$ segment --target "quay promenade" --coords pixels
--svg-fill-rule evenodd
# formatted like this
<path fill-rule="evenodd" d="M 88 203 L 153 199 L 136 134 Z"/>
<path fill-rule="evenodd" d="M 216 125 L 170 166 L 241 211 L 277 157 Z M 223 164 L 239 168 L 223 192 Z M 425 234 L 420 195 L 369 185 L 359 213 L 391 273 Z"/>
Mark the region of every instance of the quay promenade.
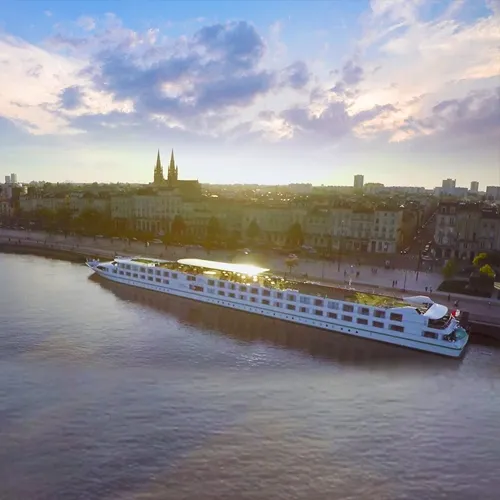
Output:
<path fill-rule="evenodd" d="M 395 296 L 422 295 L 431 296 L 434 300 L 453 308 L 455 300 L 459 300 L 459 307 L 469 312 L 471 320 L 500 325 L 500 305 L 499 301 L 461 295 L 450 296 L 446 293 L 435 291 L 443 279 L 439 273 L 419 272 L 379 267 L 358 266 L 340 262 L 340 270 L 337 262 L 315 260 L 299 259 L 297 266 L 293 267 L 291 276 L 309 280 L 327 284 L 340 284 L 361 292 L 376 293 Z M 94 256 L 104 258 L 111 258 L 116 255 L 141 255 L 175 260 L 188 257 L 256 264 L 270 269 L 279 274 L 290 276 L 290 272 L 283 256 L 279 256 L 251 253 L 247 255 L 225 250 L 213 250 L 208 252 L 203 248 L 195 247 L 168 246 L 151 244 L 147 246 L 140 242 L 123 243 L 123 241 L 88 237 L 65 237 L 61 235 L 51 235 L 41 232 L 31 232 L 0 229 L 0 243 L 29 246 L 41 250 L 45 248 L 72 252 L 86 256 Z"/>

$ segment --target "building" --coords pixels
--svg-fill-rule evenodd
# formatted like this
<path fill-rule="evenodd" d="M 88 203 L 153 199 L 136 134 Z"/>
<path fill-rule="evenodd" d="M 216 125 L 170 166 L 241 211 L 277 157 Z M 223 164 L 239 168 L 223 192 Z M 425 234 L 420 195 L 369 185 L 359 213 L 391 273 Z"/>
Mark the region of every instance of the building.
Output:
<path fill-rule="evenodd" d="M 434 239 L 437 246 L 436 256 L 447 258 L 453 257 L 465 260 L 471 260 L 479 253 L 483 252 L 500 250 L 500 214 L 497 208 L 479 203 L 470 203 L 451 201 L 439 203 Z"/>
<path fill-rule="evenodd" d="M 17 174 L 15 173 L 11 173 L 10 178 L 10 182 L 13 184 L 17 184 Z"/>
<path fill-rule="evenodd" d="M 453 179 L 449 178 L 442 181 L 442 189 L 445 191 L 452 191 L 455 189 L 456 185 L 456 179 Z"/>
<path fill-rule="evenodd" d="M 472 193 L 476 193 L 476 195 L 479 191 L 479 182 L 475 181 L 472 181 L 470 185 L 470 192 Z"/>
<path fill-rule="evenodd" d="M 7 185 L 11 184 L 11 176 L 7 175 L 5 177 L 5 184 Z"/>
<path fill-rule="evenodd" d="M 363 189 L 364 181 L 364 176 L 359 174 L 354 176 L 354 189 L 359 189 L 359 190 Z"/>
<path fill-rule="evenodd" d="M 491 201 L 495 201 L 500 199 L 500 187 L 496 186 L 487 186 L 486 191 L 486 195 L 487 199 Z"/>
<path fill-rule="evenodd" d="M 180 180 L 178 167 L 175 162 L 173 149 L 172 151 L 166 179 L 164 177 L 163 167 L 161 163 L 160 152 L 158 149 L 156 164 L 155 165 L 153 179 L 153 186 L 161 189 L 163 188 L 178 189 L 182 195 L 192 198 L 198 198 L 201 194 L 201 186 L 198 180 Z"/>

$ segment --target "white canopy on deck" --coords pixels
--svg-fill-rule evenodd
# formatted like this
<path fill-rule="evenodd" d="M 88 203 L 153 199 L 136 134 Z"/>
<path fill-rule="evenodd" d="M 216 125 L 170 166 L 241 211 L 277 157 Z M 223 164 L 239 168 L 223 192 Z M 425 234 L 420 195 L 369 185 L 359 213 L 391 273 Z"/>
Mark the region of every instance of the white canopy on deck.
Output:
<path fill-rule="evenodd" d="M 268 269 L 249 264 L 229 263 L 212 261 L 193 258 L 188 258 L 184 259 L 180 259 L 176 262 L 180 264 L 212 270 L 223 271 L 239 274 L 237 273 L 254 276 L 270 270 Z"/>

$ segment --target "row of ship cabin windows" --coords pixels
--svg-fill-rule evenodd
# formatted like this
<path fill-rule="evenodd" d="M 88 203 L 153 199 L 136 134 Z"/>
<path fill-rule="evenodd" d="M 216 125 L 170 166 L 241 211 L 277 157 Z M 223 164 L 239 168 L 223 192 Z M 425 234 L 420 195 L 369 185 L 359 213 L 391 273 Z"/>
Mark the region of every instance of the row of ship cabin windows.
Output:
<path fill-rule="evenodd" d="M 284 304 L 279 301 L 273 301 L 272 306 L 281 308 L 285 305 L 285 309 L 289 311 L 297 311 L 297 307 L 293 304 Z M 118 274 L 140 279 L 146 280 L 146 274 L 133 273 L 129 271 L 125 272 L 120 270 Z M 169 280 L 159 277 L 155 277 L 148 275 L 147 280 L 161 284 L 169 284 Z M 404 333 L 404 327 L 399 325 L 389 324 L 389 330 L 401 333 Z M 235 292 L 228 292 L 227 297 L 242 300 L 246 300 L 248 296 L 240 294 L 237 297 Z M 381 321 L 372 320 L 372 327 L 384 329 L 386 325 Z M 422 335 L 427 338 L 437 339 L 438 335 L 434 332 L 425 331 Z M 402 315 L 395 313 L 390 313 L 390 320 L 397 321 L 402 321 Z M 345 312 L 354 312 L 354 306 L 347 304 L 343 304 L 342 309 Z M 369 325 L 368 319 L 364 318 L 356 318 L 356 323 L 360 325 Z M 310 308 L 303 306 L 299 306 L 298 312 L 305 314 L 310 314 Z M 318 309 L 313 309 L 312 314 L 321 317 L 325 316 L 324 310 Z M 353 317 L 349 315 L 341 315 L 340 319 L 345 322 L 353 322 Z M 381 318 L 385 318 L 385 311 L 374 310 L 374 316 Z M 330 319 L 339 319 L 337 313 L 327 311 L 326 316 Z M 260 302 L 262 305 L 271 306 L 271 301 L 270 299 L 262 298 Z M 203 292 L 205 288 L 195 285 L 189 287 L 194 291 Z M 368 315 L 370 310 L 367 308 L 359 307 L 358 312 Z M 226 296 L 226 292 L 222 290 L 218 290 L 217 295 L 222 296 Z M 250 295 L 250 302 L 257 303 L 257 298 Z M 215 294 L 215 288 L 207 288 L 208 293 Z M 251 287 L 250 292 L 255 294 L 258 293 L 258 289 Z M 247 291 L 247 286 L 239 286 L 240 291 Z M 177 273 L 172 273 L 172 277 L 177 279 Z M 323 299 L 315 299 L 315 303 L 319 301 L 323 303 Z M 231 289 L 236 290 L 236 286 L 233 283 Z M 338 306 L 336 302 L 329 302 L 329 305 L 334 304 Z M 283 299 L 283 292 L 278 293 Z M 113 273 L 117 273 L 117 269 L 113 269 Z M 168 271 L 164 271 L 164 275 L 168 275 Z M 262 292 L 269 292 L 267 289 Z M 156 274 L 160 274 L 158 270 Z M 314 305 L 320 305 L 319 303 Z"/>

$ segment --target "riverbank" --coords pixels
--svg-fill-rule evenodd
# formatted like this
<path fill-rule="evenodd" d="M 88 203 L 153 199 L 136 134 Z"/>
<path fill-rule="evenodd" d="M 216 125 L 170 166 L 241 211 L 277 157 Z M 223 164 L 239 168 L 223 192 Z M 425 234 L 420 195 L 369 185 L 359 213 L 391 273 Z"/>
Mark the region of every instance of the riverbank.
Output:
<path fill-rule="evenodd" d="M 56 241 L 0 237 L 0 252 L 36 255 L 70 261 L 84 263 L 87 258 L 111 259 L 116 255 L 125 253 L 74 242 Z M 473 335 L 481 335 L 500 340 L 500 307 L 484 300 L 479 298 L 460 298 L 460 308 L 469 313 L 469 326 Z M 392 296 L 417 295 L 423 293 L 418 290 L 406 290 L 383 287 L 377 284 L 359 283 L 351 282 L 350 287 L 361 292 Z M 331 285 L 349 286 L 344 280 L 326 279 L 309 275 L 307 279 Z M 442 292 L 428 294 L 435 300 L 445 304 L 452 308 L 454 303 L 448 300 Z M 164 258 L 179 258 L 178 255 L 165 255 Z M 272 269 L 278 273 L 283 274 L 282 270 Z M 130 252 L 132 256 L 141 252 Z M 202 258 L 211 258 L 206 256 L 198 256 Z"/>

